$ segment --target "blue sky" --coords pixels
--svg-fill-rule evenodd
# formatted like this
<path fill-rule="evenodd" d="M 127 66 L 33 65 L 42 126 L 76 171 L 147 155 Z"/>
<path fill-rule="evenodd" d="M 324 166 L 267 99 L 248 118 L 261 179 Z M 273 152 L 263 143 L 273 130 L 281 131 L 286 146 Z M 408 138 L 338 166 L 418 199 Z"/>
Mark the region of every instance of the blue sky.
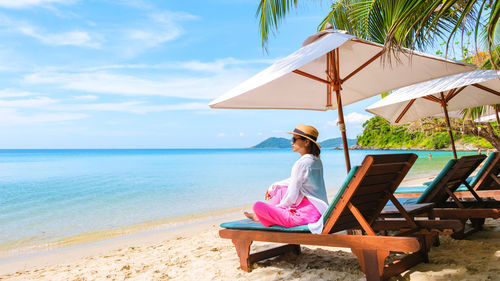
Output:
<path fill-rule="evenodd" d="M 317 25 L 328 10 L 328 1 L 309 1 L 287 18 L 276 35 L 270 40 L 267 54 L 261 47 L 256 16 L 257 0 L 167 1 L 134 0 L 0 0 L 0 148 L 222 148 L 249 147 L 269 137 L 289 137 L 283 133 L 292 129 L 299 123 L 312 124 L 320 130 L 320 140 L 340 136 L 336 123 L 337 111 L 321 112 L 274 110 L 225 110 L 209 109 L 207 103 L 271 64 L 299 48 L 305 38 L 315 32 Z M 370 115 L 363 109 L 379 99 L 375 97 L 346 107 L 344 111 L 348 136 L 354 138 L 363 131 L 361 125 Z"/>

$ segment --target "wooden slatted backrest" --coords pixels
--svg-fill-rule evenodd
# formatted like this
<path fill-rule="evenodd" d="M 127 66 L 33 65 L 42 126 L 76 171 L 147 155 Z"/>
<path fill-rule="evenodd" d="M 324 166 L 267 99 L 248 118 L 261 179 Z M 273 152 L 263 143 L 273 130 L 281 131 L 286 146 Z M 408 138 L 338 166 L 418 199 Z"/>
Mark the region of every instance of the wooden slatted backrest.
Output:
<path fill-rule="evenodd" d="M 476 190 L 491 190 L 500 189 L 500 184 L 496 181 L 495 181 L 493 177 L 498 177 L 500 170 L 500 153 L 494 151 L 490 157 L 494 157 L 491 163 L 485 163 L 484 165 L 489 164 L 485 172 L 478 180 L 476 184 L 472 187 Z"/>
<path fill-rule="evenodd" d="M 341 190 L 334 199 L 332 205 L 326 213 L 327 217 L 324 225 L 323 234 L 336 232 L 349 229 L 360 228 L 363 224 L 353 213 L 349 203 L 357 209 L 369 226 L 379 217 L 382 210 L 387 203 L 390 195 L 394 192 L 408 172 L 411 167 L 417 159 L 417 155 L 412 153 L 402 153 L 400 154 L 391 154 L 367 155 L 363 161 L 362 165 L 358 167 L 345 189 Z"/>
<path fill-rule="evenodd" d="M 438 205 L 447 201 L 450 196 L 446 189 L 447 187 L 452 193 L 464 182 L 486 157 L 485 155 L 471 155 L 469 156 L 462 156 L 449 171 L 448 173 L 437 182 L 431 184 L 425 192 L 418 198 L 417 203 L 435 203 Z"/>

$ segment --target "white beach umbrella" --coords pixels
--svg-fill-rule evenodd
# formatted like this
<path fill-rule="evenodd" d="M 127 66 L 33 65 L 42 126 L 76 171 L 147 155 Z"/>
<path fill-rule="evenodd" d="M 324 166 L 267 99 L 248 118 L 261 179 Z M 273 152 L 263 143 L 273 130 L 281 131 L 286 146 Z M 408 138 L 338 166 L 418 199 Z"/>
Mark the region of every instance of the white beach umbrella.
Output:
<path fill-rule="evenodd" d="M 393 51 L 400 55 L 389 64 L 387 60 L 383 60 L 384 46 L 379 44 L 355 37 L 342 31 L 326 30 L 317 33 L 309 37 L 301 48 L 290 55 L 278 61 L 225 94 L 211 102 L 209 106 L 213 108 L 254 109 L 273 109 L 332 110 L 338 109 L 339 117 L 339 126 L 342 134 L 347 170 L 351 170 L 342 108 L 342 104 L 346 105 L 396 88 L 448 75 L 472 70 L 474 66 L 404 49 Z M 336 96 L 332 97 L 334 92 Z"/>
<path fill-rule="evenodd" d="M 475 70 L 473 71 L 449 76 L 428 81 L 405 87 L 397 90 L 385 98 L 368 107 L 366 111 L 380 116 L 388 120 L 393 124 L 409 122 L 443 113 L 447 123 L 447 128 L 450 136 L 455 159 L 456 157 L 456 152 L 449 122 L 449 116 L 448 111 L 456 111 L 466 108 L 500 103 L 500 71 L 488 70 Z"/>
<path fill-rule="evenodd" d="M 498 113 L 496 114 L 494 114 L 483 116 L 474 120 L 476 122 L 487 122 L 498 121 Z"/>

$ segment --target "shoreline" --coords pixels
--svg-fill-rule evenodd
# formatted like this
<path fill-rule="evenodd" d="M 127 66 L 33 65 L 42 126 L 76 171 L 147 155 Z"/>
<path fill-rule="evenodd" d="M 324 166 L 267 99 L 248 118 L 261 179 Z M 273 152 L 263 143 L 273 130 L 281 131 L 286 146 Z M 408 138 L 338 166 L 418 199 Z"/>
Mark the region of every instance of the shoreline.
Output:
<path fill-rule="evenodd" d="M 73 243 L 58 247 L 25 253 L 15 256 L 0 256 L 0 281 L 3 275 L 10 274 L 22 270 L 32 270 L 52 264 L 66 262 L 100 254 L 103 252 L 111 251 L 134 245 L 144 246 L 152 243 L 156 243 L 165 239 L 174 239 L 180 236 L 190 235 L 192 233 L 197 233 L 199 229 L 218 228 L 220 223 L 228 220 L 232 220 L 243 217 L 243 211 L 248 210 L 248 206 L 245 207 L 235 208 L 213 212 L 208 214 L 179 218 L 167 223 L 155 224 L 147 224 L 151 226 L 147 229 L 142 228 L 142 231 L 132 231 L 133 228 L 128 228 L 128 233 L 120 235 L 116 233 L 111 237 L 90 240 L 85 238 L 83 243 L 75 243 L 83 240 L 63 239 L 74 242 Z"/>
<path fill-rule="evenodd" d="M 15 246 L 10 248 L 8 244 L 0 248 L 0 266 L 5 263 L 16 260 L 20 260 L 34 256 L 49 254 L 74 248 L 85 247 L 86 245 L 101 244 L 118 240 L 138 237 L 161 232 L 175 231 L 187 227 L 209 223 L 214 220 L 233 217 L 237 214 L 242 214 L 243 210 L 248 210 L 252 206 L 241 206 L 228 209 L 217 210 L 201 214 L 194 214 L 165 220 L 135 224 L 111 229 L 107 229 L 98 231 L 81 233 L 76 235 L 64 237 L 52 241 L 42 242 L 36 244 L 19 247 L 15 247 L 16 244 L 21 244 L 17 241 L 11 244 Z"/>
<path fill-rule="evenodd" d="M 148 245 L 166 239 L 175 239 L 181 236 L 188 236 L 198 233 L 200 229 L 209 230 L 217 230 L 222 222 L 244 218 L 243 211 L 251 210 L 251 204 L 234 208 L 219 210 L 203 214 L 197 214 L 156 222 L 137 224 L 131 226 L 81 234 L 64 238 L 34 246 L 23 248 L 0 250 L 0 276 L 20 271 L 33 270 L 52 264 L 62 263 L 100 254 L 104 252 L 123 248 L 133 245 Z M 416 185 L 429 180 L 428 176 L 419 175 L 418 178 L 408 178 L 401 183 L 404 185 Z M 330 200 L 336 193 L 336 189 L 328 189 L 328 196 Z"/>

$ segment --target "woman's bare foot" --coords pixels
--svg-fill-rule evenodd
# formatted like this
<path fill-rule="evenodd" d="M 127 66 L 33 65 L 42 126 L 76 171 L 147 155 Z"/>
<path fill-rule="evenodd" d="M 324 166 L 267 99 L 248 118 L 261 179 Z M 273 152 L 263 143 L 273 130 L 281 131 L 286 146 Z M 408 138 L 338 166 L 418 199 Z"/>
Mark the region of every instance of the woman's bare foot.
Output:
<path fill-rule="evenodd" d="M 253 220 L 257 222 L 259 221 L 258 217 L 255 214 L 255 213 L 244 212 L 244 215 L 248 218 Z"/>

